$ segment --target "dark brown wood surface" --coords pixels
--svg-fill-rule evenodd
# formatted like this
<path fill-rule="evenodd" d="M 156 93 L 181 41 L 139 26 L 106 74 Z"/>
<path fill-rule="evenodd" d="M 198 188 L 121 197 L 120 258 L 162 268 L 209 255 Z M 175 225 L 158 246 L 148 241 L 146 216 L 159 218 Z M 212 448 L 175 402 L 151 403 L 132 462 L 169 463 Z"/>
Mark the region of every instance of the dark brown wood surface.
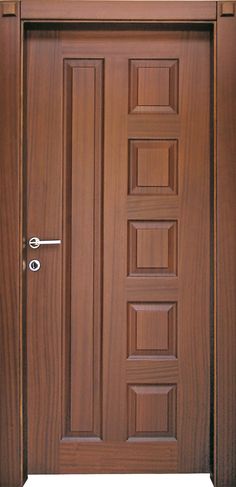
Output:
<path fill-rule="evenodd" d="M 28 250 L 28 260 L 39 257 L 42 269 L 35 273 L 28 271 L 27 320 L 29 437 L 29 469 L 30 473 L 77 472 L 209 472 L 210 352 L 210 32 L 198 28 L 190 30 L 132 30 L 121 28 L 102 30 L 81 28 L 40 29 L 38 25 L 28 28 L 26 41 L 27 143 L 27 237 L 62 238 L 62 246 Z"/>
<path fill-rule="evenodd" d="M 236 148 L 236 98 L 235 94 L 236 78 L 236 18 L 232 6 L 236 7 L 235 2 L 226 2 L 231 8 L 231 15 L 228 17 L 229 9 L 222 9 L 222 4 L 218 5 L 217 40 L 217 236 L 217 317 L 215 335 L 215 451 L 214 482 L 216 487 L 234 487 L 236 483 L 236 355 L 236 221 L 236 164 L 235 160 Z M 221 16 L 225 12 L 227 16 Z"/>
<path fill-rule="evenodd" d="M 166 1 L 127 1 L 111 0 L 107 1 L 95 0 L 58 0 L 56 3 L 55 0 L 22 0 L 22 19 L 55 19 L 70 20 L 68 19 L 80 20 L 84 19 L 89 20 L 146 20 L 208 20 L 216 20 L 216 2 L 212 1 Z"/>
<path fill-rule="evenodd" d="M 27 379 L 28 401 L 28 433 L 29 471 L 49 473 L 55 472 L 58 463 L 57 446 L 60 438 L 61 396 L 60 387 L 62 366 L 60 325 L 61 321 L 61 247 L 41 247 L 37 251 L 28 248 L 28 263 L 31 259 L 38 258 L 41 262 L 41 268 L 39 272 L 28 272 L 27 279 L 27 300 L 31 305 L 27 307 L 27 351 L 28 372 Z M 27 99 L 27 111 L 26 115 L 27 139 L 27 237 L 37 236 L 48 239 L 60 239 L 62 235 L 62 199 L 61 182 L 62 134 L 61 119 L 58 112 L 63 102 L 61 92 L 63 72 L 58 63 L 58 44 L 56 32 L 49 32 L 45 37 L 43 44 L 38 44 L 36 56 L 33 43 L 27 46 L 27 60 L 31 61 L 28 65 L 27 78 L 31 80 L 31 87 L 26 85 Z M 32 95 L 34 99 L 34 107 L 30 102 Z"/>
<path fill-rule="evenodd" d="M 22 370 L 21 286 L 21 251 L 22 247 L 20 218 L 21 214 L 20 200 L 21 186 L 20 155 L 20 11 L 18 2 L 0 3 L 0 167 L 0 209 L 1 213 L 0 230 L 0 368 L 0 487 L 18 487 L 23 484 L 26 474 L 23 456 L 23 423 Z"/>
<path fill-rule="evenodd" d="M 78 434 L 99 437 L 101 433 L 100 417 L 101 413 L 101 375 L 100 338 L 101 316 L 100 310 L 101 290 L 101 173 L 103 122 L 102 104 L 103 92 L 103 60 L 81 60 L 75 61 L 69 60 L 65 62 L 64 105 L 67 120 L 65 136 L 67 161 L 71 160 L 71 164 L 65 164 L 65 174 L 69 183 L 65 189 L 67 205 L 65 209 L 68 222 L 71 216 L 70 225 L 65 228 L 68 246 L 65 258 L 65 276 L 71 265 L 71 284 L 65 297 L 68 319 L 72 324 L 70 333 L 68 328 L 69 322 L 65 323 L 66 332 L 70 334 L 72 348 L 65 350 L 67 354 L 67 361 L 71 361 L 71 370 L 67 369 L 66 382 L 71 381 L 71 399 L 66 405 L 70 420 L 66 425 L 66 434 Z M 73 163 L 80 160 L 87 161 L 85 165 Z M 93 406 L 94 402 L 98 405 L 95 410 Z M 70 145 L 71 135 L 74 141 Z"/>
<path fill-rule="evenodd" d="M 26 455 L 24 450 L 23 423 L 22 381 L 21 369 L 22 359 L 22 329 L 20 305 L 21 289 L 18 285 L 21 280 L 20 262 L 21 256 L 20 186 L 19 141 L 19 55 L 19 2 L 0 2 L 0 53 L 1 57 L 0 90 L 1 208 L 1 225 L 0 229 L 1 251 L 0 267 L 1 317 L 0 343 L 1 361 L 0 386 L 1 399 L 0 404 L 0 487 L 21 485 L 26 477 Z M 217 121 L 217 259 L 217 319 L 215 333 L 215 389 L 214 482 L 217 487 L 234 487 L 236 482 L 235 463 L 235 444 L 236 432 L 234 408 L 236 398 L 234 381 L 236 366 L 234 356 L 236 341 L 234 322 L 235 283 L 234 262 L 235 235 L 234 226 L 236 176 L 234 172 L 235 137 L 235 115 L 234 90 L 236 79 L 233 59 L 235 58 L 235 2 L 219 2 L 217 29 Z M 146 471 L 146 462 L 149 461 L 149 471 L 176 471 L 178 460 L 175 442 L 155 445 L 143 454 L 142 444 L 126 444 L 126 464 L 121 462 L 119 446 L 108 440 L 98 451 L 96 444 L 77 442 L 78 431 L 70 431 L 71 421 L 69 380 L 70 336 L 64 325 L 70 318 L 70 310 L 64 310 L 65 303 L 70 299 L 70 280 L 66 272 L 70 259 L 70 173 L 65 167 L 63 184 L 69 191 L 64 191 L 63 220 L 66 231 L 61 233 L 61 226 L 56 223 L 54 227 L 64 237 L 62 267 L 58 267 L 58 261 L 54 259 L 52 267 L 48 258 L 48 274 L 44 280 L 45 295 L 41 302 L 46 321 L 52 314 L 60 320 L 58 308 L 60 302 L 59 293 L 55 293 L 54 312 L 46 306 L 48 275 L 60 277 L 61 271 L 65 283 L 62 294 L 63 325 L 62 342 L 62 373 L 59 378 L 53 374 L 60 361 L 59 352 L 59 336 L 55 348 L 44 349 L 44 358 L 49 374 L 39 371 L 30 382 L 33 393 L 38 394 L 34 403 L 36 412 L 46 412 L 46 418 L 41 418 L 41 425 L 31 423 L 32 435 L 40 434 L 40 442 L 46 444 L 48 438 L 44 424 L 48 413 L 51 417 L 47 431 L 51 439 L 48 449 L 31 450 L 31 471 L 54 472 L 58 469 L 58 441 L 69 434 L 75 441 L 61 440 L 60 470 L 77 473 L 80 463 L 80 471 L 91 471 L 90 454 L 98 459 L 92 471 Z M 143 360 L 127 360 L 125 376 L 128 383 L 133 384 L 129 397 L 129 432 L 135 433 L 132 412 L 135 396 L 140 395 L 138 422 L 139 426 L 149 418 L 153 418 L 152 403 L 144 407 L 144 384 L 150 384 L 154 400 L 159 391 L 154 384 L 158 376 L 162 393 L 170 394 L 170 405 L 175 399 L 175 390 L 167 391 L 168 383 L 179 381 L 179 360 L 172 361 L 172 356 L 151 362 L 144 354 L 156 355 L 150 345 L 150 340 L 160 346 L 159 355 L 165 355 L 166 338 L 164 318 L 160 321 L 161 329 L 153 336 L 154 311 L 158 313 L 166 309 L 167 301 L 176 302 L 177 293 L 170 280 L 166 279 L 165 286 L 159 290 L 163 303 L 156 304 L 156 279 L 146 276 L 145 290 L 141 278 L 132 276 L 126 283 L 127 294 L 131 302 L 140 301 L 128 309 L 129 323 L 129 354 L 137 349 Z M 152 165 L 154 178 L 162 182 L 163 186 L 152 186 L 145 164 L 148 155 L 143 153 L 139 166 L 139 175 L 136 170 L 129 173 L 127 205 L 127 219 L 133 221 L 146 219 L 147 212 L 151 221 L 163 218 L 163 211 L 168 220 L 181 217 L 181 210 L 178 206 L 179 198 L 176 192 L 178 181 L 175 174 L 169 185 L 165 186 L 166 168 L 157 169 Z M 22 14 L 24 18 L 69 19 L 84 18 L 106 20 L 119 17 L 123 2 L 77 2 L 61 1 L 56 3 L 22 0 Z M 128 2 L 123 20 L 127 20 L 127 11 L 133 20 L 216 20 L 216 2 L 165 2 L 161 3 L 143 2 Z M 138 117 L 128 117 L 128 133 L 133 139 L 159 136 L 165 138 L 167 130 L 170 138 L 178 138 L 181 126 L 180 119 L 163 115 L 153 123 L 146 112 Z M 101 261 L 100 247 L 101 239 L 100 205 L 96 209 L 96 255 L 95 260 L 96 304 L 94 313 L 98 324 L 97 328 L 95 357 L 98 364 L 100 359 L 99 322 L 101 315 L 99 307 L 101 288 L 99 276 Z M 41 335 L 30 331 L 32 342 L 36 338 L 40 346 L 52 338 L 56 341 L 57 325 L 49 331 L 44 325 Z M 53 83 L 61 74 L 54 65 L 55 74 L 48 75 L 51 80 L 48 103 L 57 92 L 57 83 Z M 55 57 L 57 35 L 48 36 L 49 66 Z M 87 390 L 99 401 L 100 368 L 94 369 L 96 386 Z M 65 392 L 62 407 L 62 429 L 59 425 L 58 390 L 61 386 Z M 142 306 L 147 299 L 150 318 L 149 335 L 145 333 L 147 318 Z M 52 393 L 47 397 L 39 395 L 46 385 L 52 387 Z M 85 354 L 85 361 L 90 369 L 90 382 L 94 381 L 89 356 Z M 169 350 L 173 354 L 178 343 L 172 339 Z M 97 187 L 97 198 L 101 204 L 101 180 Z M 100 414 L 98 408 L 93 420 L 99 426 Z M 156 205 L 157 194 L 162 194 L 162 206 Z M 31 357 L 37 367 L 39 358 L 36 347 L 36 357 Z M 80 423 L 80 413 L 77 408 L 75 422 Z M 133 334 L 134 326 L 138 326 L 136 342 Z M 144 241 L 142 247 L 151 249 L 150 244 Z M 139 261 L 142 267 L 142 253 L 139 248 Z M 101 178 L 101 170 L 97 169 L 96 178 Z M 137 377 L 142 378 L 143 385 L 137 384 Z M 170 305 L 171 317 L 176 312 Z M 48 123 L 49 134 L 54 128 Z M 91 419 L 91 409 L 85 412 Z M 47 225 L 37 228 L 49 230 Z M 140 316 L 136 323 L 136 310 Z M 162 96 L 166 96 L 162 85 Z M 171 318 L 171 329 L 175 329 Z M 41 88 L 45 95 L 47 88 Z M 56 43 L 52 48 L 51 39 Z M 140 100 L 146 95 L 144 90 Z M 83 337 L 83 329 L 78 335 Z M 52 197 L 52 206 L 56 203 Z"/>

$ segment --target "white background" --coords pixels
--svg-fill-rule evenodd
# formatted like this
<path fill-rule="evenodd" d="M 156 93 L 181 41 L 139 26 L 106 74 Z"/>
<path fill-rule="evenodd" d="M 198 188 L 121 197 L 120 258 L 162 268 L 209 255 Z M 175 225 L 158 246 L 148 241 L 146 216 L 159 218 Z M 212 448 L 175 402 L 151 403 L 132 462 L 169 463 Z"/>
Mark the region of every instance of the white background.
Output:
<path fill-rule="evenodd" d="M 212 487 L 212 483 L 208 474 L 204 474 L 194 475 L 196 474 L 186 475 L 152 475 L 154 474 L 130 475 L 125 474 L 123 475 L 116 474 L 114 475 L 39 475 L 29 476 L 26 487 L 105 487 L 182 487 Z"/>

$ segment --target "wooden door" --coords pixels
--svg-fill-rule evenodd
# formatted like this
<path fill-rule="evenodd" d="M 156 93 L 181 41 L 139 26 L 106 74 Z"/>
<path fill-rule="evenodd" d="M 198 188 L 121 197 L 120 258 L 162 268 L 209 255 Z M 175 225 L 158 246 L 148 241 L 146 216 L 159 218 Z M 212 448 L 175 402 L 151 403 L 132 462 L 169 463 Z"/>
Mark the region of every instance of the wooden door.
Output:
<path fill-rule="evenodd" d="M 47 245 L 28 250 L 28 262 L 37 258 L 42 265 L 38 272 L 27 272 L 28 430 L 29 473 L 126 472 L 209 472 L 210 352 L 210 34 L 206 29 L 163 26 L 88 26 L 36 25 L 28 26 L 26 44 L 26 129 L 27 239 L 36 236 L 42 239 L 62 239 L 62 245 Z"/>

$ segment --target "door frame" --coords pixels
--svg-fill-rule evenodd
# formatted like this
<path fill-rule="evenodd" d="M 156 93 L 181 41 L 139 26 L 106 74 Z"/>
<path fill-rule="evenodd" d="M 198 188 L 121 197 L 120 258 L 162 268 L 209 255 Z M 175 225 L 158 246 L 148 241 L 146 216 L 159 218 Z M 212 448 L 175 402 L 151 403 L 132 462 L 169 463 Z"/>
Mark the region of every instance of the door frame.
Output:
<path fill-rule="evenodd" d="M 233 61 L 236 57 L 236 1 L 226 1 L 220 2 L 208 1 L 105 0 L 0 0 L 0 48 L 1 62 L 0 85 L 0 144 L 1 164 L 0 195 L 1 201 L 0 252 L 0 355 L 1 359 L 0 380 L 0 487 L 17 487 L 23 485 L 27 477 L 27 416 L 26 407 L 24 285 L 26 267 L 23 220 L 23 165 L 24 153 L 22 141 L 23 127 L 23 37 L 24 24 L 29 21 L 52 22 L 137 22 L 180 23 L 191 24 L 196 22 L 212 24 L 214 31 L 212 73 L 212 96 L 213 118 L 211 138 L 214 163 L 214 184 L 212 188 L 212 200 L 214 204 L 214 220 L 212 224 L 213 243 L 212 284 L 213 319 L 212 342 L 211 454 L 212 458 L 211 477 L 215 487 L 233 487 L 236 483 L 236 419 L 235 414 L 236 392 L 236 355 L 235 351 L 236 339 L 236 220 L 235 216 L 236 204 L 235 188 L 236 184 L 236 99 L 234 91 L 236 83 L 236 67 Z"/>

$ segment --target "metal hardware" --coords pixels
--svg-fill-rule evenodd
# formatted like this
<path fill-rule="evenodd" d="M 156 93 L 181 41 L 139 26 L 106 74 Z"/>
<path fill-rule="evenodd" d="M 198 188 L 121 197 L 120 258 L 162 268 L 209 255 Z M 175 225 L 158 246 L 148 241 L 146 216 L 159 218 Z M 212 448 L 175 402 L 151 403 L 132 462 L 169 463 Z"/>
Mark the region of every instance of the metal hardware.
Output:
<path fill-rule="evenodd" d="M 33 272 L 35 272 L 39 270 L 41 266 L 40 262 L 37 260 L 31 260 L 29 263 L 29 269 Z"/>
<path fill-rule="evenodd" d="M 29 245 L 32 249 L 36 249 L 42 245 L 59 245 L 61 244 L 61 240 L 41 240 L 37 237 L 32 237 L 29 241 Z"/>

